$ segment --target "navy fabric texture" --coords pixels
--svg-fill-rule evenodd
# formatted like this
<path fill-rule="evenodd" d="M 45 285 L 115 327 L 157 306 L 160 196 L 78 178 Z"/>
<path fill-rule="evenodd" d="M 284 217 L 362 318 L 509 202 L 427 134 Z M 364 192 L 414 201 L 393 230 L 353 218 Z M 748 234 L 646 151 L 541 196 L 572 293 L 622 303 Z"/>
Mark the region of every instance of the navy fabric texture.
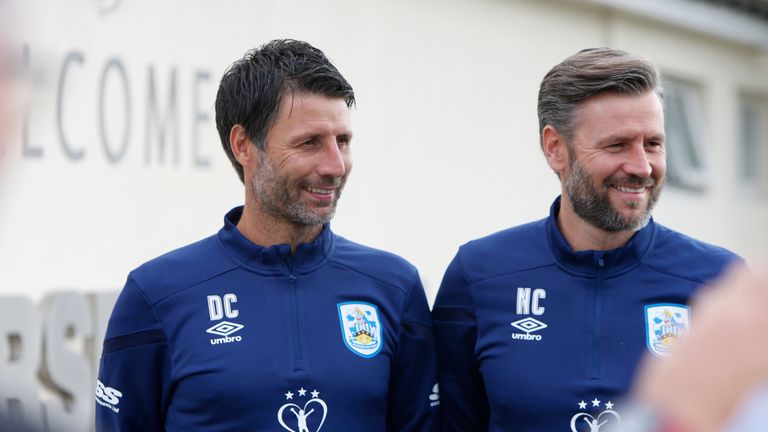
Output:
<path fill-rule="evenodd" d="M 100 366 L 96 403 L 96 430 L 101 431 L 333 431 L 356 430 L 397 432 L 406 431 L 437 431 L 439 416 L 434 400 L 437 377 L 435 350 L 427 301 L 416 268 L 400 257 L 351 242 L 333 233 L 327 225 L 313 243 L 299 245 L 294 254 L 286 244 L 263 248 L 250 242 L 235 228 L 243 208 L 237 208 L 227 214 L 224 227 L 215 235 L 155 259 L 132 271 L 111 316 Z"/>
<path fill-rule="evenodd" d="M 543 432 L 552 431 L 592 431 L 620 421 L 622 397 L 628 390 L 639 359 L 658 343 L 653 329 L 648 330 L 646 306 L 673 315 L 688 303 L 694 292 L 741 258 L 726 250 L 701 242 L 652 222 L 635 234 L 624 248 L 606 251 L 573 251 L 558 230 L 556 219 L 560 198 L 553 203 L 549 218 L 508 229 L 463 245 L 446 271 L 433 310 L 433 323 L 438 350 L 443 430 L 448 432 L 489 431 Z M 695 311 L 690 311 L 688 323 L 695 327 Z M 676 320 L 686 321 L 683 312 Z"/>

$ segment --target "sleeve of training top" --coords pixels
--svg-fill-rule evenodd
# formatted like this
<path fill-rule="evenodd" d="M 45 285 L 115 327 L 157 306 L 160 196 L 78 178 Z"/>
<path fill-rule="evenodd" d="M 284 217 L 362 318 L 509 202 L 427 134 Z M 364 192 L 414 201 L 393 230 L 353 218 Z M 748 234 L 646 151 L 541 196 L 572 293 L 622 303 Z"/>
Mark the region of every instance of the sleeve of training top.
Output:
<path fill-rule="evenodd" d="M 460 257 L 458 254 L 447 269 L 437 295 L 432 314 L 438 358 L 441 399 L 441 424 L 444 432 L 484 431 L 488 429 L 489 408 L 482 377 L 479 371 L 474 352 L 477 334 L 474 306 L 470 292 L 470 285 L 464 275 Z"/>
<path fill-rule="evenodd" d="M 389 384 L 388 403 L 387 432 L 439 432 L 439 396 L 437 392 L 437 370 L 435 349 L 428 303 L 418 274 L 406 299 L 401 317 L 399 343 L 392 365 Z"/>
<path fill-rule="evenodd" d="M 149 432 L 165 430 L 165 415 L 168 406 L 169 392 L 169 360 L 167 339 L 155 312 L 134 280 L 130 276 L 115 305 L 108 326 L 101 359 L 96 391 L 96 432 L 136 431 Z"/>

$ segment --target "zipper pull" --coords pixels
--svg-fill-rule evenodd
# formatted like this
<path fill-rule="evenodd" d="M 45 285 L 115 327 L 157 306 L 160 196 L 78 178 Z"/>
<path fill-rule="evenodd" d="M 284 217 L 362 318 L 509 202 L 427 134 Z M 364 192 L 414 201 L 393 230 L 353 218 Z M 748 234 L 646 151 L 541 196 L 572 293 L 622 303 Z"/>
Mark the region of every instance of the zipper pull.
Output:
<path fill-rule="evenodd" d="M 604 255 L 601 253 L 599 254 L 597 254 L 596 257 L 597 265 L 600 267 L 604 267 L 605 263 L 604 259 Z"/>

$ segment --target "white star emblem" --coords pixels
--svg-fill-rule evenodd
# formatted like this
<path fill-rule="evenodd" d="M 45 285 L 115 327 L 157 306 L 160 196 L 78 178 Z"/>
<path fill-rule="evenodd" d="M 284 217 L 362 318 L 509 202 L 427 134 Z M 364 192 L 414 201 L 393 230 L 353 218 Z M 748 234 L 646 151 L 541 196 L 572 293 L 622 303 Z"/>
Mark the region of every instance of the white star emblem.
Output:
<path fill-rule="evenodd" d="M 311 392 L 312 397 L 314 398 L 318 398 L 319 394 L 320 393 L 316 390 L 315 390 Z"/>
<path fill-rule="evenodd" d="M 287 400 L 292 399 L 294 394 L 293 393 L 289 391 L 290 392 L 285 393 L 286 399 Z"/>
<path fill-rule="evenodd" d="M 599 407 L 601 402 L 599 399 L 598 401 L 595 397 L 595 399 L 591 401 L 594 408 L 595 407 Z"/>
<path fill-rule="evenodd" d="M 578 404 L 580 409 L 586 409 L 586 407 L 587 403 L 582 400 Z"/>
<path fill-rule="evenodd" d="M 613 408 L 614 404 L 610 401 L 608 401 L 605 405 L 607 409 L 611 410 Z"/>
<path fill-rule="evenodd" d="M 298 390 L 299 396 L 304 396 L 306 395 L 306 391 L 302 386 L 302 388 Z"/>

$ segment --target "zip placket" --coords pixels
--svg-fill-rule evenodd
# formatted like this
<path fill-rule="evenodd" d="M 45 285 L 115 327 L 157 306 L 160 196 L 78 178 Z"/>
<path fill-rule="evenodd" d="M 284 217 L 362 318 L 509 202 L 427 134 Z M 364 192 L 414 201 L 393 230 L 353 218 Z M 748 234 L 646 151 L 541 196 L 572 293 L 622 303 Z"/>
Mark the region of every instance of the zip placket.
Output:
<path fill-rule="evenodd" d="M 594 322 L 590 376 L 591 379 L 599 379 L 601 374 L 601 357 L 602 319 L 603 296 L 604 284 L 604 268 L 605 262 L 603 253 L 595 253 L 595 262 L 597 267 L 595 299 L 594 306 Z"/>
<path fill-rule="evenodd" d="M 289 284 L 290 298 L 289 302 L 291 311 L 290 317 L 291 323 L 292 345 L 293 353 L 292 370 L 295 372 L 303 370 L 303 359 L 301 342 L 300 337 L 300 332 L 298 304 L 298 296 L 296 284 L 295 267 L 293 258 L 288 258 L 290 272 L 289 279 Z"/>

